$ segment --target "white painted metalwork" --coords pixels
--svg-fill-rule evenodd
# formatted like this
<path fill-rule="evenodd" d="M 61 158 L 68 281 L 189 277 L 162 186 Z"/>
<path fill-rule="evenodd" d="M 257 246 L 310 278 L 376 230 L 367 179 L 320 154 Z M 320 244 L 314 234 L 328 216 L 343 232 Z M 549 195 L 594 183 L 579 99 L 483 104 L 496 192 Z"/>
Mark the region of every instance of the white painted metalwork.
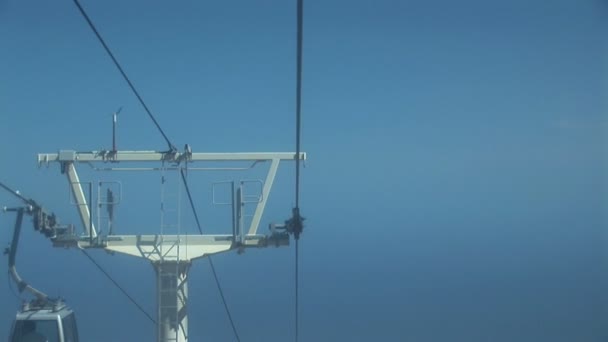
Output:
<path fill-rule="evenodd" d="M 91 213 L 85 197 L 84 192 L 75 167 L 73 163 L 69 162 L 64 164 L 64 171 L 68 179 L 73 198 L 77 207 L 80 218 L 84 228 L 86 234 L 95 238 L 97 235 L 97 233 L 91 219 Z"/>
<path fill-rule="evenodd" d="M 186 335 L 187 329 L 187 318 L 185 301 L 187 297 L 187 291 L 182 293 L 181 288 L 185 288 L 187 279 L 188 263 L 182 263 L 181 258 L 182 243 L 181 238 L 181 181 L 179 173 L 181 170 L 166 171 L 164 162 L 161 172 L 161 208 L 160 243 L 157 248 L 160 253 L 158 254 L 159 260 L 153 263 L 157 274 L 157 313 L 158 319 L 157 334 L 159 341 L 165 342 L 172 341 L 187 341 Z"/>
<path fill-rule="evenodd" d="M 274 158 L 271 163 L 263 188 L 262 193 L 262 198 L 258 203 L 255 210 L 254 215 L 250 224 L 248 235 L 252 235 L 256 234 L 261 218 L 263 212 L 267 201 L 266 200 L 268 197 L 274 181 L 280 160 L 279 158 Z"/>
<path fill-rule="evenodd" d="M 157 341 L 162 342 L 188 342 L 188 327 L 187 304 L 188 293 L 187 284 L 188 270 L 193 260 L 214 254 L 249 247 L 263 247 L 289 245 L 288 233 L 279 233 L 274 228 L 269 236 L 256 234 L 281 160 L 306 160 L 306 153 L 297 154 L 292 152 L 274 153 L 198 153 L 170 151 L 166 152 L 148 151 L 103 151 L 81 152 L 64 150 L 57 153 L 38 154 L 38 165 L 48 165 L 55 162 L 60 163 L 62 172 L 66 173 L 72 194 L 77 206 L 86 236 L 59 238 L 54 240 L 54 246 L 61 247 L 100 248 L 146 259 L 150 261 L 155 269 L 157 277 L 157 308 L 158 322 Z M 232 235 L 182 235 L 179 226 L 179 202 L 177 204 L 177 213 L 176 222 L 168 224 L 166 188 L 162 189 L 161 233 L 153 235 L 112 235 L 98 236 L 91 219 L 91 214 L 75 167 L 76 163 L 85 163 L 91 165 L 94 169 L 107 171 L 120 170 L 141 171 L 160 170 L 164 181 L 167 170 L 177 175 L 178 196 L 179 201 L 179 173 L 184 167 L 182 163 L 203 162 L 237 162 L 248 161 L 253 162 L 251 166 L 242 168 L 200 167 L 196 170 L 239 170 L 250 169 L 260 162 L 271 162 L 248 229 L 246 234 L 244 225 L 242 207 L 244 203 L 242 185 L 236 190 L 232 181 L 233 231 Z M 94 166 L 96 163 L 149 162 L 163 163 L 160 167 L 145 168 L 135 167 L 122 168 L 118 167 L 102 168 Z M 238 212 L 238 223 L 234 220 Z"/>
<path fill-rule="evenodd" d="M 158 322 L 158 340 L 163 342 L 176 341 L 182 342 L 188 340 L 188 319 L 187 310 L 188 288 L 187 279 L 190 266 L 190 262 L 157 262 L 152 264 L 155 269 L 157 280 Z"/>
<path fill-rule="evenodd" d="M 279 153 L 268 152 L 256 153 L 192 153 L 143 151 L 97 151 L 87 152 L 61 151 L 58 153 L 48 153 L 38 154 L 38 162 L 40 165 L 52 162 L 158 162 L 166 161 L 171 162 L 179 162 L 183 160 L 188 160 L 189 162 L 204 161 L 255 161 L 279 159 L 280 160 L 296 160 L 296 153 L 287 152 Z M 306 153 L 302 152 L 300 155 L 300 160 L 306 160 Z"/>

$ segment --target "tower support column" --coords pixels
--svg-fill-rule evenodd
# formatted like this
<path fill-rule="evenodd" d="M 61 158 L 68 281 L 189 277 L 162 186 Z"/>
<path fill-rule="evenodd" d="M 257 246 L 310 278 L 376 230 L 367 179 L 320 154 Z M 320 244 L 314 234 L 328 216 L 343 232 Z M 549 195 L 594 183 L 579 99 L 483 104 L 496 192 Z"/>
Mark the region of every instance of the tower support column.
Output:
<path fill-rule="evenodd" d="M 157 342 L 188 342 L 188 321 L 187 308 L 188 290 L 187 283 L 188 273 L 190 265 L 189 261 L 158 261 L 152 263 L 155 269 L 157 278 L 157 321 L 158 325 L 157 334 Z"/>

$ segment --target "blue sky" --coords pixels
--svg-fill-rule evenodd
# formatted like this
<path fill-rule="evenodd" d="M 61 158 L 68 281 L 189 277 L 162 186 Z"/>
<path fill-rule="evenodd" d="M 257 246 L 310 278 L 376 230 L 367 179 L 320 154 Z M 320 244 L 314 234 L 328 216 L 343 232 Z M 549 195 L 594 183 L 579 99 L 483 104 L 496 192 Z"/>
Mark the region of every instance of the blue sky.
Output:
<path fill-rule="evenodd" d="M 303 176 L 301 208 L 308 222 L 302 242 L 301 338 L 306 341 L 369 340 L 437 341 L 602 341 L 608 338 L 607 218 L 608 4 L 604 1 L 306 1 L 305 6 L 303 109 L 303 149 L 310 154 Z M 83 1 L 83 5 L 176 146 L 189 143 L 195 151 L 294 151 L 295 1 L 227 2 Z M 69 202 L 66 183 L 56 167 L 37 169 L 36 153 L 70 149 L 85 151 L 111 147 L 110 114 L 120 106 L 119 145 L 121 149 L 165 150 L 164 142 L 70 1 L 51 2 L 0 0 L 0 152 L 3 157 L 0 179 L 54 209 L 64 222 L 76 222 L 76 212 Z M 153 340 L 155 331 L 148 321 L 77 251 L 55 249 L 26 224 L 18 264 L 23 277 L 52 295 L 63 295 L 77 312 L 82 339 L 93 341 Z M 293 252 L 292 248 L 219 255 L 214 259 L 243 341 L 286 341 L 293 335 Z M 230 340 L 232 334 L 206 261 L 198 260 L 191 269 L 190 328 L 192 339 Z M 157 177 L 123 175 L 125 199 L 117 214 L 124 231 L 157 232 Z M 152 313 L 154 309 L 154 272 L 143 260 L 99 252 L 93 255 Z M 288 218 L 293 201 L 293 166 L 283 164 L 262 225 Z M 19 301 L 9 291 L 5 271 L 0 280 L 0 336 L 6 336 Z M 205 186 L 193 179 L 195 198 L 204 221 L 210 224 Z M 14 216 L 0 215 L 2 246 L 10 241 Z M 3 206 L 17 203 L 8 194 L 0 194 Z"/>

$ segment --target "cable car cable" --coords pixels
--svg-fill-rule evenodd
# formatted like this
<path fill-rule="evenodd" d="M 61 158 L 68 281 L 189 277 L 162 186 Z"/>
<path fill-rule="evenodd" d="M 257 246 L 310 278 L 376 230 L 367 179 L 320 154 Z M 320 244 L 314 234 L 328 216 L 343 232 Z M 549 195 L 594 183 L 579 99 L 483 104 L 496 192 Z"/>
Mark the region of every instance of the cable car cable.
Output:
<path fill-rule="evenodd" d="M 300 193 L 300 170 L 301 124 L 301 106 L 302 72 L 302 56 L 303 28 L 303 0 L 297 0 L 297 40 L 296 95 L 296 166 L 295 189 L 295 208 L 293 208 L 293 216 L 292 221 L 295 240 L 295 341 L 297 342 L 299 338 L 299 238 L 303 228 L 303 219 L 300 215 L 299 203 Z"/>
<path fill-rule="evenodd" d="M 296 98 L 296 172 L 295 195 L 295 207 L 299 209 L 300 171 L 300 150 L 301 122 L 301 96 L 302 74 L 302 52 L 303 30 L 303 0 L 297 0 L 297 63 Z"/>
<path fill-rule="evenodd" d="M 187 195 L 193 214 L 199 231 L 201 235 L 203 234 L 202 227 L 199 220 L 196 209 L 195 208 L 191 194 L 187 181 L 186 177 L 184 173 L 183 168 L 180 168 L 180 172 L 182 180 L 186 190 Z"/>
<path fill-rule="evenodd" d="M 80 249 L 85 256 L 112 282 L 138 309 L 155 325 L 158 323 L 136 302 L 134 298 L 129 295 L 124 288 L 119 285 L 116 280 L 113 279 L 106 270 L 90 256 L 84 249 Z"/>
<path fill-rule="evenodd" d="M 83 8 L 80 4 L 78 0 L 74 0 L 75 5 L 77 6 L 80 12 L 87 22 L 89 26 L 92 30 L 119 71 L 124 79 L 127 83 L 132 91 L 139 101 L 142 106 L 161 134 L 168 145 L 170 151 L 176 151 L 175 146 L 171 142 L 165 133 L 140 95 L 131 81 L 128 77 L 123 69 L 103 39 L 93 23 Z"/>
<path fill-rule="evenodd" d="M 236 329 L 236 327 L 231 314 L 226 300 L 224 296 L 223 291 L 218 278 L 211 256 L 208 256 L 208 260 L 211 267 L 211 269 L 215 279 L 217 287 L 221 297 L 223 303 L 233 331 L 236 339 L 239 342 L 240 342 L 240 338 Z"/>
<path fill-rule="evenodd" d="M 215 269 L 211 256 L 207 256 L 218 290 L 221 298 L 233 331 L 237 341 L 240 342 L 240 338 L 237 331 L 236 326 L 233 319 L 225 297 L 223 291 L 220 281 Z M 196 209 L 188 186 L 187 179 L 183 168 L 180 168 L 180 172 L 183 183 L 185 187 L 190 205 L 195 218 L 196 223 L 199 231 L 202 236 L 202 227 L 200 223 Z"/>

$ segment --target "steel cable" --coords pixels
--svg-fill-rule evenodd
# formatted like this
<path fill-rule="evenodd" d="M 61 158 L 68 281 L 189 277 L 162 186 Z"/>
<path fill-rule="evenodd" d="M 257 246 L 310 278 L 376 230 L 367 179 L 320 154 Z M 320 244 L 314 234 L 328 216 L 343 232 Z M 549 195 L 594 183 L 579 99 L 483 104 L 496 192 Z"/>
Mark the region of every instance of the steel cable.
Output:
<path fill-rule="evenodd" d="M 302 56 L 303 28 L 303 0 L 297 0 L 297 40 L 296 95 L 296 166 L 295 189 L 295 195 L 294 222 L 296 225 L 295 236 L 295 341 L 297 342 L 299 338 L 299 238 L 302 228 L 302 218 L 299 211 L 300 187 L 300 162 L 301 140 L 301 104 L 302 82 Z"/>
<path fill-rule="evenodd" d="M 84 249 L 80 249 L 85 256 L 112 282 L 138 309 L 152 322 L 157 326 L 157 322 L 153 319 L 151 315 L 150 315 L 136 302 L 134 298 L 127 293 L 125 289 L 118 284 L 117 281 L 112 278 L 107 271 L 88 254 Z"/>
<path fill-rule="evenodd" d="M 209 262 L 218 290 L 233 331 L 237 341 L 240 342 L 240 338 L 238 333 L 224 294 L 223 290 L 210 255 L 207 258 Z M 180 168 L 180 172 L 183 183 L 187 193 L 188 198 L 198 229 L 202 236 L 202 227 L 200 222 L 198 216 L 191 194 L 183 168 Z"/>
<path fill-rule="evenodd" d="M 171 142 L 165 133 L 140 95 L 131 81 L 128 77 L 123 69 L 98 31 L 93 23 L 83 8 L 80 4 L 78 0 L 74 0 L 75 4 L 102 45 L 109 56 L 136 97 L 165 140 L 168 145 L 170 151 L 174 151 L 177 149 L 175 147 Z"/>

